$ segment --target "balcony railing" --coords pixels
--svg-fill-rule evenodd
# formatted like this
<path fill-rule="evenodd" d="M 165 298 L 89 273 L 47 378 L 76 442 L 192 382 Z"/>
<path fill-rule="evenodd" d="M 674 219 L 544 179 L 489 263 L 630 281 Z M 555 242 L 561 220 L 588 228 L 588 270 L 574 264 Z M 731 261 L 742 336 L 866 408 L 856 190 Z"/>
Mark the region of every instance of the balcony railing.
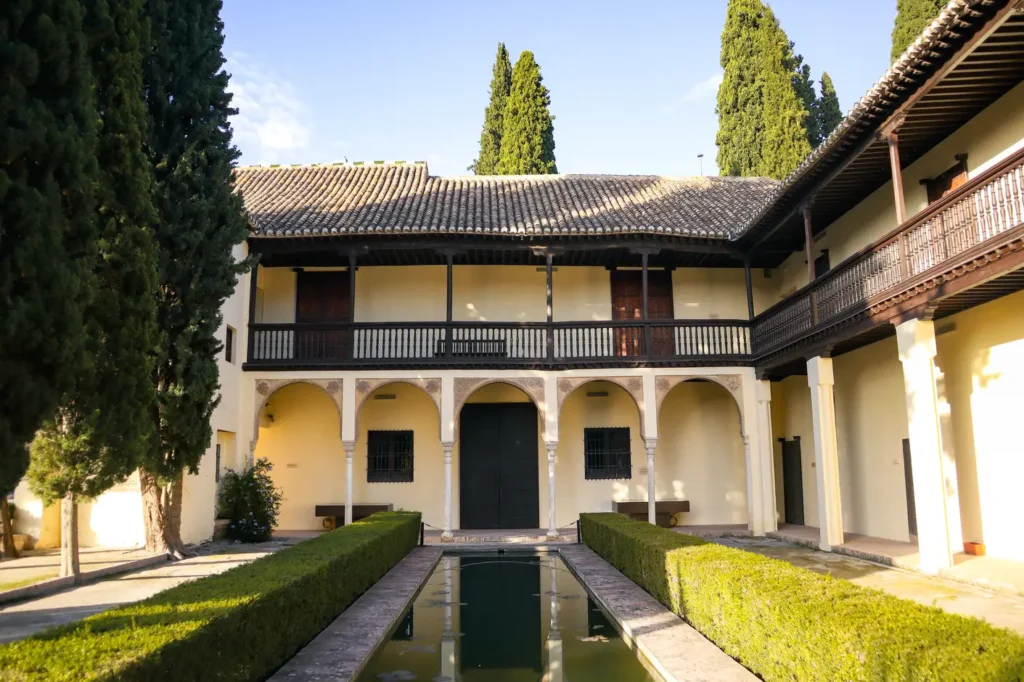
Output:
<path fill-rule="evenodd" d="M 755 318 L 752 325 L 753 352 L 759 357 L 792 344 L 802 337 L 863 311 L 959 265 L 966 259 L 981 255 L 998 246 L 1024 223 L 1024 151 L 1022 149 L 922 211 L 885 237 L 846 260 L 835 268 Z"/>
<path fill-rule="evenodd" d="M 533 366 L 554 367 L 648 363 L 749 364 L 751 359 L 750 328 L 747 320 L 661 320 L 657 321 L 535 323 L 452 322 L 251 324 L 248 365 L 255 367 L 394 366 L 440 365 L 445 366 Z"/>

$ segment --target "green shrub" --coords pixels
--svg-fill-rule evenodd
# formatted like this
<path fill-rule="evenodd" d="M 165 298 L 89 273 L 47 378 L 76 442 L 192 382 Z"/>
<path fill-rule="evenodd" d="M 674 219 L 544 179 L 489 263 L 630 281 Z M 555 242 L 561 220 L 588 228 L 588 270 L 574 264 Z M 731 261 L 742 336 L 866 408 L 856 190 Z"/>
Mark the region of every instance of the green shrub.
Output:
<path fill-rule="evenodd" d="M 101 613 L 72 624 L 53 628 L 28 639 L 0 646 L 0 680 L 160 682 L 194 680 L 262 680 L 282 665 L 409 552 L 418 543 L 420 515 L 416 513 L 384 512 L 218 575 L 207 577 L 172 588 L 144 601 Z"/>
<path fill-rule="evenodd" d="M 726 652 L 765 680 L 901 680 L 905 681 L 990 680 L 1021 680 L 1024 675 L 1024 638 L 976 619 L 962 617 L 799 568 L 782 561 L 723 546 L 609 513 L 582 515 L 581 522 L 584 543 Z"/>
<path fill-rule="evenodd" d="M 229 520 L 227 537 L 245 542 L 261 542 L 269 540 L 276 525 L 283 494 L 276 488 L 270 475 L 273 466 L 267 458 L 260 458 L 252 466 L 248 466 L 240 472 L 229 470 L 223 476 L 218 503 L 218 515 Z"/>

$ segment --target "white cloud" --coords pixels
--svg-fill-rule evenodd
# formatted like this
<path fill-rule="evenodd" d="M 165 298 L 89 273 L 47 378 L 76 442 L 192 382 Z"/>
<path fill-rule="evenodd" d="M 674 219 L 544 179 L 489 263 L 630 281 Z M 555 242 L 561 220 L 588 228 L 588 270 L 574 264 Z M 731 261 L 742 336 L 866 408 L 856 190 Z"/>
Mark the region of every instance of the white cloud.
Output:
<path fill-rule="evenodd" d="M 703 99 L 706 97 L 716 94 L 723 80 L 724 74 L 720 71 L 692 86 L 683 94 L 683 102 L 691 102 Z"/>
<path fill-rule="evenodd" d="M 236 143 L 250 162 L 263 163 L 276 163 L 288 161 L 289 153 L 304 150 L 309 146 L 312 131 L 306 121 L 307 108 L 301 98 L 290 83 L 252 63 L 249 57 L 242 53 L 235 53 L 227 58 L 227 69 L 231 74 L 229 89 L 233 95 L 233 105 L 240 111 L 232 120 Z"/>

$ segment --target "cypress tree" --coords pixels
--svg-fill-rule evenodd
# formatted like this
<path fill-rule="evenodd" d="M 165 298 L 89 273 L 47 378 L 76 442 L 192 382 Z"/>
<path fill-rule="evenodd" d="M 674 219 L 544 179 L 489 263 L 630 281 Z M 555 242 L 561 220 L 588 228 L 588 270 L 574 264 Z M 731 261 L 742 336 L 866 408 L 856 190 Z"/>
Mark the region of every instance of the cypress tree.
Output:
<path fill-rule="evenodd" d="M 811 148 L 806 126 L 808 111 L 796 85 L 803 82 L 803 67 L 792 53 L 791 44 L 779 25 L 772 11 L 759 0 L 730 0 L 722 37 L 721 65 L 725 71 L 718 95 L 719 128 L 716 139 L 720 173 L 725 176 L 764 176 L 781 179 L 795 168 Z"/>
<path fill-rule="evenodd" d="M 948 4 L 947 0 L 897 0 L 897 13 L 892 34 L 892 42 L 891 59 L 894 63 L 903 53 L 920 35 L 928 25 L 938 17 L 944 7 Z"/>
<path fill-rule="evenodd" d="M 140 472 L 148 550 L 184 554 L 180 531 L 183 472 L 195 473 L 212 436 L 210 418 L 219 400 L 217 355 L 223 346 L 216 335 L 222 321 L 221 306 L 234 289 L 238 276 L 248 269 L 248 262 L 234 260 L 233 251 L 248 235 L 240 196 L 234 192 L 233 166 L 240 153 L 232 144 L 229 116 L 237 112 L 230 105 L 227 74 L 223 69 L 223 24 L 220 18 L 221 0 L 148 0 L 146 7 L 154 42 L 144 69 L 144 88 L 149 115 L 148 156 L 154 169 L 153 202 L 156 213 L 155 234 L 158 246 L 157 317 L 161 340 L 154 377 L 158 400 L 150 414 L 156 434 L 142 461 Z"/>
<path fill-rule="evenodd" d="M 796 55 L 794 59 L 793 86 L 806 112 L 803 120 L 803 124 L 809 145 L 812 149 L 818 145 L 821 139 L 816 116 L 816 95 L 813 81 L 810 76 L 811 70 L 809 65 L 803 63 L 802 55 Z M 790 42 L 791 51 L 794 43 Z"/>
<path fill-rule="evenodd" d="M 489 103 L 485 111 L 485 118 L 480 140 L 478 157 L 468 169 L 479 175 L 495 175 L 500 156 L 501 142 L 503 130 L 503 117 L 511 86 L 512 68 L 507 50 L 504 43 L 499 43 L 496 57 L 492 72 Z"/>
<path fill-rule="evenodd" d="M 29 461 L 26 446 L 44 419 L 51 414 L 81 361 L 83 344 L 82 309 L 90 288 L 87 284 L 92 263 L 92 183 L 96 168 L 93 145 L 95 116 L 90 89 L 91 81 L 80 4 L 77 0 L 39 0 L 0 3 L 0 50 L 4 63 L 0 89 L 0 346 L 0 506 L 7 556 L 15 555 L 7 498 L 22 476 Z"/>
<path fill-rule="evenodd" d="M 824 71 L 821 80 L 821 96 L 815 101 L 815 115 L 817 128 L 820 136 L 819 144 L 825 140 L 843 119 L 837 95 L 830 76 Z"/>
<path fill-rule="evenodd" d="M 511 88 L 504 114 L 500 158 L 496 172 L 505 175 L 536 174 L 557 174 L 554 151 L 553 118 L 549 111 L 550 97 L 548 89 L 543 85 L 540 70 L 532 52 L 524 51 L 518 59 L 512 72 Z"/>
<path fill-rule="evenodd" d="M 96 202 L 95 219 L 98 255 L 93 274 L 94 291 L 86 310 L 86 360 L 78 371 L 73 387 L 64 395 L 55 415 L 44 423 L 32 443 L 28 476 L 32 489 L 47 504 L 62 501 L 61 576 L 79 576 L 77 502 L 93 498 L 132 473 L 150 439 L 153 424 L 147 418 L 155 396 L 152 377 L 153 355 L 158 337 L 155 318 L 156 250 L 152 232 L 151 169 L 143 151 L 146 114 L 142 90 L 142 0 L 84 0 L 85 22 L 99 123 L 96 152 L 100 168 L 94 194 Z"/>

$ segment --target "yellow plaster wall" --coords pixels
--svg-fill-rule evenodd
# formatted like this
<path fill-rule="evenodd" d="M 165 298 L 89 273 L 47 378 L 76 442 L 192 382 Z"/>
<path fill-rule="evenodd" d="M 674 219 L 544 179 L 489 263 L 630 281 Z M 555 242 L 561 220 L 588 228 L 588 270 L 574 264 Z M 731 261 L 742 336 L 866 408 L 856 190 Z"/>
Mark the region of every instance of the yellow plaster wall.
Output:
<path fill-rule="evenodd" d="M 255 457 L 267 457 L 273 465 L 272 478 L 284 495 L 277 528 L 289 530 L 322 529 L 321 520 L 314 516 L 315 504 L 345 503 L 345 455 L 340 436 L 340 418 L 334 402 L 321 388 L 308 384 L 298 383 L 284 386 L 269 397 L 261 419 Z"/>
<path fill-rule="evenodd" d="M 355 321 L 360 322 L 430 321 L 444 320 L 446 312 L 446 268 L 442 266 L 393 266 L 371 267 L 358 267 L 356 279 Z"/>
<path fill-rule="evenodd" d="M 920 180 L 937 176 L 955 163 L 955 154 L 968 153 L 968 176 L 973 178 L 1024 145 L 1024 83 L 1008 92 L 904 170 L 902 176 L 907 216 L 911 216 L 927 207 L 927 192 Z M 890 180 L 826 228 L 824 235 L 816 238 L 814 255 L 822 249 L 828 248 L 832 267 L 897 227 L 892 185 Z M 786 294 L 807 283 L 806 261 L 801 251 L 792 255 L 779 270 L 778 287 L 779 294 Z"/>
<path fill-rule="evenodd" d="M 691 511 L 678 517 L 683 524 L 742 524 L 748 521 L 745 453 L 740 431 L 739 409 L 733 397 L 722 387 L 712 382 L 684 382 L 673 389 L 664 399 L 659 415 L 659 437 L 655 454 L 656 480 L 656 499 L 685 499 L 691 501 Z M 642 447 L 639 455 L 644 456 Z"/>
<path fill-rule="evenodd" d="M 79 503 L 79 542 L 82 547 L 130 548 L 143 545 L 145 540 L 141 500 L 137 474 L 133 474 L 128 480 L 111 488 L 93 500 Z M 42 501 L 32 493 L 26 480 L 22 480 L 15 491 L 15 503 L 17 510 L 15 532 L 31 535 L 35 549 L 56 548 L 60 547 L 60 503 L 54 504 L 44 508 Z"/>
<path fill-rule="evenodd" d="M 813 432 L 809 389 L 806 376 L 799 375 L 790 377 L 772 384 L 772 420 L 774 443 L 776 492 L 776 508 L 780 523 L 784 521 L 783 471 L 780 445 L 777 438 L 790 440 L 799 436 L 801 443 L 801 468 L 803 488 L 803 500 L 805 525 L 818 526 L 817 487 Z"/>
<path fill-rule="evenodd" d="M 263 290 L 263 323 L 293 323 L 295 319 L 296 287 L 296 273 L 290 268 L 279 267 L 275 268 L 268 268 L 260 267 L 258 274 L 258 287 Z"/>
<path fill-rule="evenodd" d="M 444 522 L 444 463 L 439 431 L 439 414 L 434 402 L 421 388 L 408 384 L 397 382 L 379 388 L 367 398 L 359 412 L 356 448 L 354 455 L 354 503 L 392 503 L 395 509 L 422 511 L 424 523 L 441 528 Z M 414 466 L 413 483 L 367 483 L 367 433 L 371 430 L 413 430 Z M 394 395 L 395 399 L 375 400 L 377 395 Z M 453 472 L 458 471 L 453 452 Z"/>
<path fill-rule="evenodd" d="M 1021 493 L 1021 483 L 1024 479 L 1024 448 L 1020 434 L 1020 424 L 1024 399 L 1024 292 L 1019 292 L 935 323 L 938 329 L 952 329 L 937 336 L 938 355 L 937 363 L 943 374 L 942 389 L 949 407 L 948 426 L 942 433 L 952 438 L 956 459 L 963 534 L 965 540 L 985 543 L 989 555 L 1024 561 L 1021 522 L 1024 517 L 1024 497 Z"/>
<path fill-rule="evenodd" d="M 676 319 L 747 319 L 748 313 L 746 293 L 745 274 L 743 268 L 678 268 L 672 272 L 674 314 Z M 777 302 L 775 288 L 771 279 L 765 279 L 761 269 L 752 270 L 752 283 L 755 314 Z"/>
<path fill-rule="evenodd" d="M 902 440 L 908 437 L 908 428 L 902 369 L 894 336 L 834 358 L 836 424 L 844 531 L 904 541 L 909 539 Z"/>

